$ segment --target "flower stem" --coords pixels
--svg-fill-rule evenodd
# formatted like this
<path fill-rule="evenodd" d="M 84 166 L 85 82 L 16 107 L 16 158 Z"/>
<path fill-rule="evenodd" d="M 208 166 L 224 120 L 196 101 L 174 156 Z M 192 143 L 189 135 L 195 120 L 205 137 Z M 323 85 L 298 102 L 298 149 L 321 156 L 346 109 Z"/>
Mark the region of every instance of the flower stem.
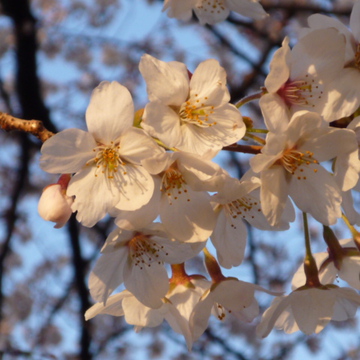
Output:
<path fill-rule="evenodd" d="M 306 276 L 306 285 L 310 287 L 317 287 L 321 286 L 318 275 L 318 271 L 316 263 L 311 251 L 310 235 L 309 234 L 307 215 L 304 211 L 303 213 L 303 223 L 304 227 L 305 243 L 306 253 L 304 261 L 304 269 Z"/>
<path fill-rule="evenodd" d="M 355 228 L 353 225 L 351 225 L 347 217 L 343 214 L 342 213 L 342 218 L 349 229 L 351 231 L 353 239 L 359 251 L 360 251 L 360 234 Z"/>
<path fill-rule="evenodd" d="M 264 87 L 261 91 L 250 95 L 246 96 L 239 101 L 234 105 L 238 108 L 239 108 L 249 102 L 255 100 L 259 99 L 263 95 L 266 93 L 266 89 Z"/>
<path fill-rule="evenodd" d="M 248 138 L 253 140 L 262 145 L 265 145 L 266 143 L 267 142 L 263 139 L 255 135 L 248 133 L 248 130 L 245 135 L 245 138 Z"/>

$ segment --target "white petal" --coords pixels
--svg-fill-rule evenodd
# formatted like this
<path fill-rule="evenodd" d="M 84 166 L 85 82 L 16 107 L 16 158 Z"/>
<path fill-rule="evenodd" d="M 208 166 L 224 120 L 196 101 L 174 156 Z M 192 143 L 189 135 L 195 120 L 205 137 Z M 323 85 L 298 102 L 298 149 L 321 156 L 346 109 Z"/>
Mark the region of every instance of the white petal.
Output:
<path fill-rule="evenodd" d="M 181 134 L 180 121 L 179 114 L 175 110 L 159 101 L 153 101 L 146 105 L 141 126 L 152 136 L 158 138 L 166 145 L 170 147 L 177 147 L 181 142 Z"/>
<path fill-rule="evenodd" d="M 215 223 L 215 215 L 210 204 L 210 197 L 208 193 L 202 192 L 195 192 L 190 187 L 186 187 L 187 192 L 184 192 L 184 188 L 179 192 L 174 190 L 174 194 L 168 198 L 168 195 L 164 194 L 161 201 L 160 216 L 165 228 L 175 239 L 186 242 L 194 242 L 205 241 L 209 237 L 213 230 Z"/>
<path fill-rule="evenodd" d="M 264 18 L 267 14 L 261 5 L 258 1 L 259 0 L 227 0 L 226 3 L 227 3 L 230 10 L 238 13 L 244 16 L 254 19 L 260 19 Z"/>
<path fill-rule="evenodd" d="M 103 303 L 97 303 L 87 310 L 85 314 L 85 319 L 88 320 L 94 317 L 99 314 L 108 314 L 114 316 L 124 316 L 124 311 L 122 305 L 122 301 L 127 297 L 133 296 L 126 290 L 122 292 L 111 296 L 110 296 L 108 300 L 106 305 L 103 305 Z"/>
<path fill-rule="evenodd" d="M 148 95 L 150 101 L 160 100 L 165 105 L 175 105 L 180 106 L 187 98 L 189 91 L 189 77 L 185 64 L 179 64 L 175 66 L 157 59 L 145 53 L 141 58 L 139 66 L 140 71 L 146 82 Z"/>
<path fill-rule="evenodd" d="M 109 296 L 123 281 L 123 269 L 125 264 L 127 260 L 128 254 L 125 248 L 123 248 L 116 251 L 109 253 L 101 255 L 96 264 L 94 268 L 91 272 L 89 278 L 89 287 L 90 293 L 93 299 L 99 302 L 107 303 L 106 302 Z"/>
<path fill-rule="evenodd" d="M 233 266 L 238 266 L 243 261 L 247 236 L 247 229 L 241 218 L 232 219 L 230 215 L 225 213 L 225 209 L 222 209 L 219 213 L 215 228 L 211 236 L 211 240 L 217 251 L 217 258 L 221 266 L 229 269 Z"/>
<path fill-rule="evenodd" d="M 319 165 L 313 164 L 299 167 L 292 176 L 290 184 L 289 194 L 297 206 L 304 212 L 310 213 L 316 220 L 325 225 L 333 225 L 341 215 L 341 193 L 332 175 Z"/>
<path fill-rule="evenodd" d="M 277 92 L 282 85 L 286 83 L 290 76 L 290 70 L 289 66 L 291 55 L 289 44 L 289 38 L 286 36 L 282 43 L 282 47 L 277 50 L 274 54 L 270 64 L 270 70 L 268 75 L 265 81 L 265 86 L 269 93 L 273 93 Z"/>
<path fill-rule="evenodd" d="M 129 263 L 125 266 L 124 273 L 124 282 L 127 289 L 143 304 L 153 309 L 160 308 L 163 304 L 161 300 L 166 294 L 169 288 L 167 273 L 163 265 L 153 261 L 151 264 L 136 265 Z"/>
<path fill-rule="evenodd" d="M 335 297 L 331 291 L 327 290 L 323 290 L 315 288 L 310 288 L 312 289 L 296 291 L 289 295 L 291 298 L 291 308 L 295 319 L 301 331 L 308 335 L 315 333 L 319 333 L 328 323 L 331 319 L 334 311 Z"/>
<path fill-rule="evenodd" d="M 52 173 L 74 173 L 80 170 L 86 163 L 95 156 L 93 150 L 97 145 L 92 135 L 79 129 L 68 129 L 63 131 L 62 131 L 53 136 L 44 143 L 41 149 L 42 156 L 40 158 L 40 165 L 43 170 Z"/>
<path fill-rule="evenodd" d="M 77 212 L 76 219 L 84 225 L 84 226 L 91 227 L 98 221 L 102 219 L 110 209 L 114 207 L 119 200 L 120 196 L 120 192 L 118 188 L 111 183 L 110 186 L 104 174 L 96 177 L 97 168 L 89 166 L 72 177 L 66 193 L 70 196 L 75 196 L 74 202 L 72 205 L 72 210 Z"/>
<path fill-rule="evenodd" d="M 86 112 L 86 121 L 89 132 L 93 135 L 96 140 L 101 143 L 106 145 L 116 141 L 121 134 L 127 129 L 132 126 L 134 115 L 134 107 L 131 95 L 125 87 L 115 81 L 110 83 L 103 81 L 98 87 L 94 89 L 89 105 Z"/>

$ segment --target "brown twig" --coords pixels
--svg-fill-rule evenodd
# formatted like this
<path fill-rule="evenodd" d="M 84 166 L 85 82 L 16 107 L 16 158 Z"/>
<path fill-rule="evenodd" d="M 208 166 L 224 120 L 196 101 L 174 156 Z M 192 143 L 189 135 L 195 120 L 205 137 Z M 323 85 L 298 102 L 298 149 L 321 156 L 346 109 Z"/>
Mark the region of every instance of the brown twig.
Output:
<path fill-rule="evenodd" d="M 26 120 L 17 118 L 5 113 L 0 112 L 0 127 L 7 132 L 15 130 L 26 132 L 31 134 L 35 136 L 44 142 L 54 135 L 54 133 L 46 129 L 41 121 L 37 120 Z"/>
<path fill-rule="evenodd" d="M 234 152 L 238 152 L 250 154 L 258 154 L 260 153 L 263 146 L 253 145 L 246 145 L 234 144 L 222 148 L 222 150 L 224 150 Z"/>

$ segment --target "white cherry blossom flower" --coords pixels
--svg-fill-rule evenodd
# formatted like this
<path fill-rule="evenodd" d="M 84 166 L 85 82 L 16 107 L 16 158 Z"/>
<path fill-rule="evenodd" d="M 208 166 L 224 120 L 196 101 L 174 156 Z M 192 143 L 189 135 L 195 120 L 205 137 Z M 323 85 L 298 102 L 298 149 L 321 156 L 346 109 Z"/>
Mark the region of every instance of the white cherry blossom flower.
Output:
<path fill-rule="evenodd" d="M 259 313 L 259 307 L 254 295 L 255 290 L 263 289 L 256 285 L 241 281 L 234 278 L 224 278 L 223 280 L 213 284 L 209 289 L 205 291 L 192 311 L 190 319 L 190 326 L 194 342 L 203 334 L 207 327 L 210 315 L 212 314 L 217 317 L 220 321 L 224 321 L 228 313 L 230 313 L 242 321 L 251 322 Z"/>
<path fill-rule="evenodd" d="M 212 242 L 216 249 L 217 254 L 217 258 L 221 266 L 228 268 L 240 265 L 244 257 L 247 235 L 247 230 L 245 220 L 255 227 L 262 230 L 283 230 L 289 228 L 289 221 L 293 221 L 295 217 L 294 209 L 291 205 L 286 212 L 286 218 L 282 219 L 278 227 L 271 226 L 263 214 L 261 208 L 260 199 L 252 191 L 260 187 L 261 183 L 259 178 L 252 177 L 248 180 L 240 180 L 228 177 L 221 190 L 216 194 L 212 196 L 212 204 L 217 217 L 216 224 L 213 232 L 210 236 Z"/>
<path fill-rule="evenodd" d="M 56 184 L 52 184 L 46 187 L 43 191 L 41 196 L 39 200 L 38 209 L 39 214 L 44 220 L 54 222 L 56 223 L 54 227 L 59 228 L 63 227 L 69 219 L 72 213 L 71 206 L 74 200 L 73 197 L 66 196 L 66 189 L 71 178 L 71 175 L 67 174 L 63 174 L 59 180 Z"/>
<path fill-rule="evenodd" d="M 282 132 L 287 128 L 288 120 L 296 111 L 305 110 L 317 112 L 328 122 L 339 118 L 339 113 L 329 110 L 327 105 L 332 103 L 331 81 L 337 76 L 343 66 L 343 58 L 339 55 L 345 50 L 345 43 L 342 35 L 336 29 L 324 29 L 315 31 L 299 40 L 291 51 L 289 44 L 289 39 L 285 38 L 281 48 L 276 51 L 270 64 L 270 71 L 265 81 L 265 86 L 268 93 L 262 96 L 259 103 L 268 129 L 272 131 Z"/>
<path fill-rule="evenodd" d="M 141 126 L 152 136 L 158 138 L 167 146 L 192 153 L 203 155 L 211 150 L 215 153 L 223 147 L 236 142 L 244 136 L 246 129 L 239 111 L 234 105 L 229 104 L 230 96 L 226 84 L 226 73 L 216 60 L 211 59 L 203 62 L 199 65 L 190 79 L 187 68 L 183 63 L 175 62 L 166 63 L 146 54 L 141 59 L 139 68 L 147 84 L 148 95 L 150 102 L 146 105 Z"/>
<path fill-rule="evenodd" d="M 360 81 L 360 28 L 359 24 L 360 14 L 360 1 L 356 0 L 351 13 L 349 28 L 337 19 L 320 14 L 313 14 L 308 19 L 309 28 L 303 29 L 303 34 L 312 34 L 319 29 L 336 29 L 345 37 L 346 45 L 345 49 L 337 55 L 343 59 L 343 70 L 337 72 L 337 76 L 331 84 L 332 89 L 331 94 L 331 102 L 329 102 L 326 110 L 329 114 L 334 113 L 334 118 L 339 119 L 353 114 L 360 105 L 360 89 L 358 85 Z M 332 41 L 323 40 L 328 46 L 332 47 Z"/>
<path fill-rule="evenodd" d="M 158 309 L 153 309 L 144 305 L 132 294 L 126 290 L 123 292 L 110 296 L 106 304 L 101 303 L 97 303 L 87 310 L 85 314 L 85 319 L 88 320 L 100 314 L 108 314 L 114 316 L 124 316 L 126 322 L 131 325 L 135 325 L 135 331 L 138 332 L 145 327 L 155 327 L 160 325 L 165 319 L 174 330 L 184 336 L 189 350 L 191 350 L 192 342 L 188 321 L 183 318 L 177 308 L 166 298 L 162 298 L 162 304 Z"/>
<path fill-rule="evenodd" d="M 143 166 L 148 170 L 150 174 L 160 174 L 161 178 L 161 196 L 159 210 L 161 220 L 166 230 L 171 236 L 180 241 L 187 242 L 193 242 L 206 241 L 212 232 L 215 225 L 216 218 L 212 207 L 210 203 L 211 198 L 208 191 L 216 191 L 222 186 L 225 175 L 224 171 L 216 164 L 210 161 L 202 160 L 199 157 L 192 154 L 181 152 L 176 152 L 172 153 L 165 153 L 142 162 Z"/>
<path fill-rule="evenodd" d="M 77 219 L 84 225 L 90 227 L 105 216 L 107 212 L 115 207 L 124 210 L 136 210 L 148 202 L 153 194 L 154 184 L 152 177 L 140 164 L 140 160 L 164 151 L 142 130 L 132 127 L 134 112 L 132 99 L 128 90 L 117 82 L 103 82 L 94 91 L 86 113 L 86 121 L 89 132 L 78 129 L 69 129 L 59 132 L 44 143 L 41 150 L 40 164 L 43 170 L 52 173 L 75 173 L 70 182 L 67 191 L 67 196 L 75 196 L 75 200 L 72 206 L 72 210 L 77 212 Z"/>
<path fill-rule="evenodd" d="M 315 333 L 319 333 L 331 320 L 338 321 L 343 321 L 348 319 L 354 317 L 360 302 L 360 296 L 355 290 L 348 288 L 341 288 L 334 285 L 324 285 L 320 287 L 304 287 L 297 289 L 287 296 L 276 297 L 269 308 L 264 313 L 260 323 L 257 328 L 257 335 L 264 338 L 269 334 L 273 327 L 284 330 L 287 333 L 292 333 L 299 330 L 308 335 Z"/>
<path fill-rule="evenodd" d="M 168 10 L 167 14 L 169 17 L 187 21 L 192 17 L 192 10 L 194 10 L 201 24 L 214 24 L 225 20 L 229 15 L 230 11 L 236 12 L 244 16 L 256 19 L 260 19 L 267 15 L 264 9 L 263 9 L 258 0 L 165 0 L 163 11 Z"/>
<path fill-rule="evenodd" d="M 322 284 L 326 284 L 333 283 L 337 278 L 337 276 L 348 283 L 352 287 L 360 291 L 360 254 L 353 240 L 354 239 L 346 239 L 338 241 L 343 249 L 343 254 L 340 259 L 335 259 L 327 252 L 323 252 L 312 254 L 319 270 L 319 279 Z M 292 282 L 292 286 L 296 288 L 305 284 L 306 279 L 303 265 L 300 266 L 294 275 Z"/>
<path fill-rule="evenodd" d="M 143 229 L 136 231 L 127 231 L 116 228 L 108 237 L 101 251 L 102 253 L 90 275 L 89 282 L 90 295 L 97 301 L 106 303 L 108 297 L 117 287 L 123 283 L 127 289 L 141 302 L 145 305 L 152 308 L 159 308 L 162 304 L 162 299 L 166 294 L 169 288 L 168 277 L 167 272 L 164 266 L 164 262 L 171 263 L 179 263 L 193 257 L 200 251 L 203 245 L 193 247 L 168 238 L 167 234 L 160 223 L 154 223 Z"/>
<path fill-rule="evenodd" d="M 263 213 L 272 225 L 278 224 L 289 196 L 302 211 L 309 213 L 317 220 L 325 225 L 334 224 L 341 215 L 341 190 L 332 174 L 323 168 L 320 163 L 334 158 L 339 155 L 352 153 L 357 150 L 357 145 L 354 132 L 346 129 L 337 129 L 329 127 L 323 122 L 318 114 L 310 112 L 297 112 L 292 118 L 286 130 L 282 133 L 275 133 L 269 132 L 266 139 L 266 144 L 263 148 L 261 153 L 250 159 L 250 164 L 254 172 L 260 174 L 261 182 L 261 201 Z"/>

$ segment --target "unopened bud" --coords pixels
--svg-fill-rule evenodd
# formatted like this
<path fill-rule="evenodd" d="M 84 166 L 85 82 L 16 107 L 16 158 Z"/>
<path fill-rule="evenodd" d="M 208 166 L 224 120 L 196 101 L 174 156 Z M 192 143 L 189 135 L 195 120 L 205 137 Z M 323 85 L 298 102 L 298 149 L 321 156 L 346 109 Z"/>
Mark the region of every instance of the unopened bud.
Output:
<path fill-rule="evenodd" d="M 73 202 L 73 197 L 66 196 L 66 189 L 69 181 L 71 177 L 67 174 L 63 174 L 59 179 L 58 183 L 49 185 L 44 189 L 39 201 L 38 207 L 38 211 L 40 215 L 44 220 L 54 222 L 56 223 L 55 228 L 60 228 L 64 226 L 69 219 L 72 213 L 71 206 Z"/>

